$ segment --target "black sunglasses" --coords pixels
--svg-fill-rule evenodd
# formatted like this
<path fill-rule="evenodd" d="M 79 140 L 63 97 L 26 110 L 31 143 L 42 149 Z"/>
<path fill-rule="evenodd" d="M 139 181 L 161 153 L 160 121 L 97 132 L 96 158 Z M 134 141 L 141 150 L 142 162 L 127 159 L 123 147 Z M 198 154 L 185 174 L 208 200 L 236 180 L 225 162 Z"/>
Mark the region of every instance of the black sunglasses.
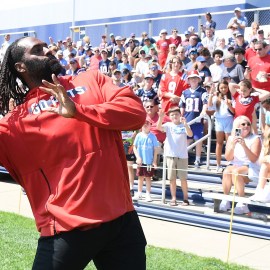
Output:
<path fill-rule="evenodd" d="M 241 123 L 241 126 L 251 126 L 251 124 L 249 123 Z"/>

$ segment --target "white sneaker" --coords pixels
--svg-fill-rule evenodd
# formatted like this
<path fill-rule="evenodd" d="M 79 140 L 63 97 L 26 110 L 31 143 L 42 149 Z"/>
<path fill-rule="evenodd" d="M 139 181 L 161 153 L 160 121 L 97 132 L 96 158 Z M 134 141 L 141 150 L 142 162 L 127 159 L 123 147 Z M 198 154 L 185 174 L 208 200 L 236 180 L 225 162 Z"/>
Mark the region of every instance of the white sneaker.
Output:
<path fill-rule="evenodd" d="M 263 189 L 259 188 L 256 188 L 254 195 L 253 195 L 250 197 L 248 198 L 252 201 L 260 201 L 262 199 L 263 195 Z"/>
<path fill-rule="evenodd" d="M 152 200 L 151 196 L 148 192 L 145 197 L 145 201 L 147 202 L 151 202 Z"/>
<path fill-rule="evenodd" d="M 264 187 L 262 202 L 266 203 L 270 202 L 270 185 L 268 185 Z"/>
<path fill-rule="evenodd" d="M 132 199 L 135 200 L 141 200 L 142 198 L 142 194 L 138 192 L 136 194 Z"/>
<path fill-rule="evenodd" d="M 230 202 L 225 200 L 222 200 L 219 207 L 219 211 L 225 212 L 229 210 L 231 206 L 230 207 Z"/>
<path fill-rule="evenodd" d="M 217 174 L 218 173 L 222 173 L 223 171 L 223 167 L 221 166 L 217 166 L 216 169 Z"/>
<path fill-rule="evenodd" d="M 267 188 L 261 189 L 256 189 L 255 194 L 249 198 L 251 199 L 249 200 L 256 201 L 266 203 L 270 202 L 270 189 L 266 187 Z"/>
<path fill-rule="evenodd" d="M 236 215 L 240 215 L 249 213 L 250 211 L 247 205 L 243 203 L 238 202 L 235 207 L 234 212 Z"/>

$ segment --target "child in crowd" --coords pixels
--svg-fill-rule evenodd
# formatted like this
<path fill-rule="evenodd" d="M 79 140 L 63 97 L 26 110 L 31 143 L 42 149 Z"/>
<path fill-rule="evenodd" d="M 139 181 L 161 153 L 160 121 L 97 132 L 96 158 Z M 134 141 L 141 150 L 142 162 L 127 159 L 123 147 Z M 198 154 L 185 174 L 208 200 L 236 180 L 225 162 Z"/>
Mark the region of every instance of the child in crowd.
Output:
<path fill-rule="evenodd" d="M 262 154 L 259 161 L 260 161 L 260 166 L 259 179 L 257 187 L 254 195 L 250 197 L 251 200 L 265 202 L 270 202 L 270 187 L 269 182 L 267 185 L 267 181 L 270 177 L 270 129 L 268 129 L 265 134 L 264 138 L 263 147 L 261 154 Z"/>
<path fill-rule="evenodd" d="M 138 181 L 138 193 L 134 196 L 134 200 L 142 199 L 142 194 L 143 184 L 144 178 L 146 182 L 146 196 L 145 198 L 147 202 L 152 202 L 151 193 L 151 178 L 154 174 L 154 170 L 157 166 L 157 156 L 159 148 L 159 144 L 155 135 L 150 132 L 151 124 L 147 119 L 142 128 L 141 132 L 138 133 L 134 140 L 133 147 L 134 153 L 136 157 L 136 162 L 138 165 L 137 171 Z"/>
<path fill-rule="evenodd" d="M 135 94 L 139 97 L 141 98 L 142 102 L 144 102 L 148 100 L 154 100 L 155 102 L 155 104 L 159 104 L 159 100 L 158 97 L 157 92 L 153 89 L 154 79 L 153 75 L 149 74 L 145 76 L 143 83 L 143 87 L 136 90 L 135 89 Z"/>
<path fill-rule="evenodd" d="M 208 107 L 215 110 L 214 116 L 215 118 L 216 143 L 216 151 L 215 149 L 217 165 L 216 171 L 220 173 L 223 169 L 221 166 L 221 158 L 224 140 L 227 141 L 232 129 L 234 117 L 234 111 L 231 94 L 229 90 L 229 83 L 225 80 L 223 80 L 217 84 L 217 91 L 215 94 L 215 89 L 213 86 L 211 89 L 208 100 Z"/>
<path fill-rule="evenodd" d="M 121 132 L 123 145 L 126 157 L 128 170 L 129 179 L 130 187 L 130 194 L 132 198 L 134 195 L 134 188 L 133 190 L 134 184 L 134 171 L 133 166 L 135 159 L 136 161 L 136 157 L 134 154 L 133 147 L 133 143 L 137 133 L 137 131 L 123 131 Z"/>
<path fill-rule="evenodd" d="M 270 96 L 270 92 L 269 91 L 256 88 L 252 88 L 252 85 L 250 81 L 246 79 L 245 79 L 238 84 L 232 83 L 229 84 L 229 88 L 232 95 L 235 101 L 235 114 L 234 118 L 237 118 L 239 116 L 244 115 L 248 117 L 252 123 L 252 127 L 253 127 L 255 133 L 257 133 L 257 119 L 255 116 L 255 112 L 254 112 L 256 104 L 263 100 L 264 100 Z"/>
<path fill-rule="evenodd" d="M 171 121 L 163 124 L 162 122 L 166 112 L 162 111 L 161 110 L 157 126 L 158 129 L 166 133 L 166 137 L 164 145 L 164 155 L 167 158 L 168 178 L 170 182 L 171 199 L 170 204 L 172 206 L 177 206 L 176 195 L 176 180 L 178 176 L 181 180 L 181 184 L 183 195 L 183 201 L 182 205 L 185 206 L 189 205 L 188 196 L 187 174 L 188 164 L 187 136 L 191 137 L 193 135 L 192 131 L 187 123 L 185 118 L 181 116 L 179 107 L 173 107 L 168 110 L 168 115 Z"/>
<path fill-rule="evenodd" d="M 201 78 L 197 70 L 191 70 L 188 74 L 188 82 L 191 87 L 183 91 L 180 101 L 181 115 L 185 117 L 187 122 L 189 122 L 200 116 L 204 116 L 206 113 L 208 100 L 207 102 L 207 93 L 205 89 L 200 86 Z M 196 141 L 203 137 L 203 131 L 204 127 L 203 122 L 203 117 L 201 119 L 194 123 L 190 126 L 193 133 L 193 137 L 189 136 L 188 141 L 189 145 L 191 143 L 193 138 Z M 202 149 L 202 142 L 196 143 L 196 159 L 194 164 L 198 169 L 200 166 L 200 161 Z"/>

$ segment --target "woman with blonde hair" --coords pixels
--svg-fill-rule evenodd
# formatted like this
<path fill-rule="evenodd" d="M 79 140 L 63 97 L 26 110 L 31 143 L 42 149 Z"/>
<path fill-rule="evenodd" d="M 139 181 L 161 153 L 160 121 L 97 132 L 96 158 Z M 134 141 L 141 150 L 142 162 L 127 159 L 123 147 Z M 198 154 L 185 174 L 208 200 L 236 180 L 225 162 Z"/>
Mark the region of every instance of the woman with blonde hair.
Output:
<path fill-rule="evenodd" d="M 228 139 L 226 146 L 225 155 L 226 160 L 230 161 L 230 165 L 226 167 L 223 173 L 222 185 L 224 194 L 229 194 L 231 189 L 232 185 L 235 185 L 237 192 L 240 197 L 245 197 L 245 190 L 244 192 L 245 185 L 251 181 L 256 181 L 259 170 L 258 160 L 261 150 L 261 141 L 258 135 L 253 134 L 252 129 L 251 122 L 249 118 L 243 115 L 236 118 L 233 123 L 233 128 L 231 134 Z M 234 210 L 234 214 L 244 214 L 249 212 L 248 205 L 238 202 Z M 230 201 L 222 200 L 220 207 L 220 211 L 227 211 L 230 207 Z"/>

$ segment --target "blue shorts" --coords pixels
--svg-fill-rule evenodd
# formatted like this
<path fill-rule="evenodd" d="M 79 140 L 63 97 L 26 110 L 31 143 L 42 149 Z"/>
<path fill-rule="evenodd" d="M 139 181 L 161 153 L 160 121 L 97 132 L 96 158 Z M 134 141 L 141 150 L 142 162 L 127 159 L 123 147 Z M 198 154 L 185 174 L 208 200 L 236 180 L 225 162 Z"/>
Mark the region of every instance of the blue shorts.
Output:
<path fill-rule="evenodd" d="M 204 125 L 201 123 L 195 123 L 190 126 L 190 127 L 193 133 L 193 136 L 192 137 L 188 137 L 186 138 L 190 139 L 198 140 L 203 137 L 203 133 Z"/>
<path fill-rule="evenodd" d="M 233 117 L 230 117 L 226 118 L 216 118 L 215 121 L 215 131 L 218 132 L 231 133 L 233 125 Z"/>

